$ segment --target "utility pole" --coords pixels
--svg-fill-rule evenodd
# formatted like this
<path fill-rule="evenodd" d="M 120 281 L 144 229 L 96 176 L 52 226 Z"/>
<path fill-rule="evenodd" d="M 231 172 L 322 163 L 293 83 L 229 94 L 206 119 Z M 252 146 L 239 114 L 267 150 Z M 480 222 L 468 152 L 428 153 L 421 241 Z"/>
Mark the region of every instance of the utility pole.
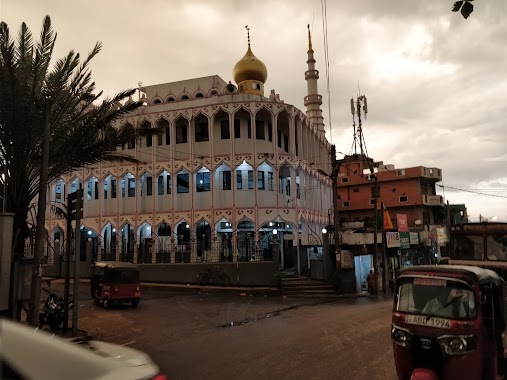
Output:
<path fill-rule="evenodd" d="M 388 272 L 387 257 L 385 237 L 386 235 L 384 219 L 385 204 L 382 201 L 381 205 L 382 215 L 382 225 L 381 229 L 382 233 L 382 243 L 381 241 L 382 247 L 382 269 L 383 273 L 382 280 L 382 286 L 383 292 L 385 295 L 387 291 L 388 277 Z M 377 192 L 378 190 L 378 185 L 377 187 Z"/>
<path fill-rule="evenodd" d="M 331 158 L 332 168 L 331 172 L 332 186 L 332 193 L 333 215 L 333 228 L 335 247 L 335 258 L 337 254 L 340 257 L 337 270 L 341 270 L 342 265 L 342 261 L 339 236 L 338 221 L 339 216 L 338 211 L 338 187 L 337 180 L 338 182 L 339 165 L 336 159 L 336 149 L 335 145 L 331 145 Z"/>
<path fill-rule="evenodd" d="M 40 299 L 41 287 L 41 265 L 40 260 L 43 255 L 45 242 L 45 221 L 46 203 L 48 179 L 50 134 L 50 116 L 51 108 L 48 102 L 46 103 L 42 138 L 42 146 L 38 196 L 37 214 L 36 221 L 36 231 L 34 253 L 33 258 L 30 305 L 29 304 L 30 316 L 30 323 L 34 326 L 38 326 L 39 320 Z"/>
<path fill-rule="evenodd" d="M 379 272 L 379 261 L 378 238 L 378 180 L 377 175 L 373 173 L 373 169 L 370 165 L 370 169 L 372 173 L 374 184 L 373 190 L 374 194 L 374 237 L 373 235 L 374 243 L 374 255 L 373 259 L 374 273 L 375 281 L 377 289 L 375 290 L 379 291 L 381 283 L 378 276 Z"/>
<path fill-rule="evenodd" d="M 373 259 L 374 275 L 377 291 L 381 290 L 385 291 L 386 276 L 385 269 L 385 257 L 381 256 L 379 249 L 378 234 L 379 230 L 378 221 L 378 206 L 379 190 L 378 177 L 375 171 L 375 166 L 373 160 L 368 157 L 368 153 L 366 148 L 366 144 L 362 128 L 362 115 L 366 119 L 368 111 L 367 106 L 367 99 L 365 95 L 358 95 L 355 101 L 353 97 L 350 101 L 350 104 L 354 130 L 352 149 L 358 155 L 358 148 L 362 160 L 367 164 L 370 171 L 370 179 L 373 183 L 374 215 L 374 231 L 373 235 L 374 245 L 374 252 Z M 382 268 L 383 275 L 379 279 L 379 273 Z M 358 119 L 357 129 L 355 121 L 356 115 Z M 382 234 L 382 244 L 384 244 L 384 238 L 385 234 Z M 383 262 L 381 267 L 379 261 Z"/>
<path fill-rule="evenodd" d="M 64 297 L 64 315 L 63 332 L 65 335 L 68 331 L 68 325 L 69 303 L 70 281 L 70 269 L 71 253 L 70 255 L 71 247 L 72 225 L 71 213 L 71 197 L 70 194 L 67 198 L 67 204 L 66 227 L 65 262 L 65 274 Z"/>

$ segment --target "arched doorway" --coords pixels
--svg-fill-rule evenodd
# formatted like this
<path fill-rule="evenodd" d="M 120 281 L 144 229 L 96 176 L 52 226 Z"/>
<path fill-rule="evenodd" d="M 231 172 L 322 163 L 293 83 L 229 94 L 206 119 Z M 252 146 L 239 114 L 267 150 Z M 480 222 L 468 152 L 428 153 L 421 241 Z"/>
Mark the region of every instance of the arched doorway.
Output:
<path fill-rule="evenodd" d="M 135 240 L 134 227 L 130 224 L 126 223 L 121 229 L 121 246 L 120 261 L 127 262 L 134 262 L 134 248 Z"/>
<path fill-rule="evenodd" d="M 237 225 L 237 234 L 236 238 L 237 254 L 237 261 L 250 261 L 254 254 L 255 239 L 254 241 L 255 230 L 253 222 L 247 219 L 240 221 Z"/>
<path fill-rule="evenodd" d="M 279 218 L 263 225 L 258 233 L 260 243 L 263 247 L 275 238 L 279 245 L 279 257 L 280 269 L 292 269 L 295 267 L 297 254 L 296 250 L 297 248 L 294 244 L 294 240 L 297 235 L 295 227 L 292 223 L 287 222 L 280 218 Z"/>
<path fill-rule="evenodd" d="M 96 231 L 85 226 L 81 226 L 80 251 L 80 259 L 83 263 L 83 261 L 91 261 L 89 262 L 97 261 L 98 255 L 98 235 Z"/>
<path fill-rule="evenodd" d="M 211 259 L 211 251 L 210 253 L 211 245 L 211 228 L 208 222 L 204 220 L 200 220 L 202 221 L 197 222 L 195 232 L 196 230 L 196 247 L 198 260 L 199 260 L 199 256 L 204 263 L 209 259 Z"/>
<path fill-rule="evenodd" d="M 190 263 L 191 253 L 191 232 L 189 222 L 188 224 L 184 219 L 177 224 L 176 229 L 176 243 L 177 241 L 175 256 L 175 263 Z"/>
<path fill-rule="evenodd" d="M 52 239 L 52 249 L 48 249 L 48 256 L 44 257 L 48 260 L 43 264 L 53 264 L 58 258 L 62 261 L 65 246 L 64 231 L 58 226 L 53 229 L 53 230 L 50 236 L 50 242 Z M 52 257 L 52 262 L 50 262 L 50 254 Z M 50 245 L 48 240 L 48 246 Z"/>
<path fill-rule="evenodd" d="M 145 222 L 139 226 L 138 231 L 139 242 L 138 253 L 138 263 L 153 263 L 152 252 L 152 248 L 154 243 L 152 236 L 152 228 L 150 224 Z"/>
<path fill-rule="evenodd" d="M 170 263 L 171 247 L 171 226 L 163 221 L 158 227 L 156 240 L 157 250 L 157 254 L 156 263 Z"/>
<path fill-rule="evenodd" d="M 233 262 L 233 252 L 232 235 L 233 229 L 232 225 L 226 218 L 222 218 L 215 226 L 216 234 L 216 244 L 220 263 L 221 262 Z"/>
<path fill-rule="evenodd" d="M 116 261 L 116 248 L 117 244 L 116 239 L 117 239 L 116 230 L 111 223 L 107 223 L 102 230 L 103 247 L 102 250 L 101 259 L 104 261 Z"/>

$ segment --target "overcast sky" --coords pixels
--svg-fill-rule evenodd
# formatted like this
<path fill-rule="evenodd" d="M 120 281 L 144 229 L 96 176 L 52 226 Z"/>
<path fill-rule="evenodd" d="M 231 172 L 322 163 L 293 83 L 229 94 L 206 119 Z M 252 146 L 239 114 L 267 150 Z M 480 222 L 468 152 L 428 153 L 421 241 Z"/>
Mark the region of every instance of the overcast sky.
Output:
<path fill-rule="evenodd" d="M 139 80 L 148 85 L 217 74 L 227 81 L 232 80 L 232 67 L 246 52 L 245 24 L 251 27 L 252 51 L 268 68 L 267 92 L 274 88 L 284 101 L 304 110 L 303 99 L 306 94 L 305 72 L 307 53 L 307 24 L 311 24 L 317 69 L 321 72 L 319 91 L 324 97 L 324 111 L 327 135 L 341 152 L 349 153 L 352 143 L 352 124 L 349 99 L 360 92 L 368 97 L 368 118 L 363 125 L 368 154 L 375 159 L 400 168 L 420 165 L 442 168 L 446 199 L 453 203 L 466 203 L 471 219 L 476 220 L 480 215 L 507 220 L 507 0 L 474 0 L 475 9 L 468 20 L 451 11 L 454 0 L 332 0 L 327 3 L 331 120 L 329 114 L 324 62 L 325 58 L 321 0 L 223 0 L 207 1 L 181 0 L 117 1 L 95 0 L 0 0 L 0 17 L 16 34 L 23 20 L 38 37 L 44 15 L 49 14 L 58 35 L 54 56 L 60 57 L 72 49 L 86 55 L 97 41 L 103 42 L 103 52 L 92 62 L 93 74 L 98 88 L 111 95 L 123 89 L 136 87 Z M 450 187 L 494 195 L 490 196 L 454 190 Z"/>

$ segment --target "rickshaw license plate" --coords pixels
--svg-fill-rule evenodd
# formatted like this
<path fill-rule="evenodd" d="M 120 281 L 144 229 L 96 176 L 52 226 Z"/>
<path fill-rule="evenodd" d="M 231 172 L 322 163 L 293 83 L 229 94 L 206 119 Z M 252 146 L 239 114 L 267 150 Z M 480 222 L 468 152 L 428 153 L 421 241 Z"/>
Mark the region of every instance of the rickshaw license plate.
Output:
<path fill-rule="evenodd" d="M 410 324 L 419 325 L 438 328 L 449 329 L 451 328 L 451 320 L 442 318 L 438 318 L 434 317 L 428 320 L 426 316 L 406 315 L 405 318 L 405 323 Z"/>

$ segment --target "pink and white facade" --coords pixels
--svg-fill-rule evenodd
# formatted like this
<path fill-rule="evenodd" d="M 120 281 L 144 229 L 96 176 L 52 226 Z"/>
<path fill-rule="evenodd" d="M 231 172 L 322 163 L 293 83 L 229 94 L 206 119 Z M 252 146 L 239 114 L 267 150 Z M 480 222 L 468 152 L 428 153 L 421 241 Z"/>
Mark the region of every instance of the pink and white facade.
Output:
<path fill-rule="evenodd" d="M 84 218 L 81 223 L 87 246 L 95 259 L 120 259 L 126 255 L 135 262 L 147 262 L 145 252 L 150 252 L 148 262 L 179 262 L 176 252 L 188 250 L 192 262 L 209 254 L 211 242 L 220 242 L 229 248 L 228 254 L 235 260 L 249 260 L 247 245 L 269 237 L 276 231 L 280 239 L 281 267 L 300 266 L 299 253 L 301 247 L 321 244 L 321 230 L 328 222 L 329 211 L 332 207 L 331 180 L 323 172 L 330 173 L 330 144 L 326 139 L 320 106 L 322 99 L 317 90 L 318 74 L 310 42 L 306 75 L 308 94 L 304 100 L 306 112 L 283 102 L 273 89 L 268 97 L 264 95 L 265 67 L 252 53 L 249 46 L 247 54 L 235 67 L 234 78 L 239 82 L 237 87 L 215 75 L 170 83 L 139 87 L 139 96 L 146 105 L 116 124 L 142 129 L 155 129 L 155 135 L 141 137 L 134 143 L 116 148 L 135 157 L 143 164 L 103 163 L 97 166 L 76 171 L 51 184 L 48 199 L 53 202 L 63 202 L 67 194 L 82 186 L 84 190 Z M 48 213 L 47 226 L 50 240 L 63 245 L 65 223 Z"/>

